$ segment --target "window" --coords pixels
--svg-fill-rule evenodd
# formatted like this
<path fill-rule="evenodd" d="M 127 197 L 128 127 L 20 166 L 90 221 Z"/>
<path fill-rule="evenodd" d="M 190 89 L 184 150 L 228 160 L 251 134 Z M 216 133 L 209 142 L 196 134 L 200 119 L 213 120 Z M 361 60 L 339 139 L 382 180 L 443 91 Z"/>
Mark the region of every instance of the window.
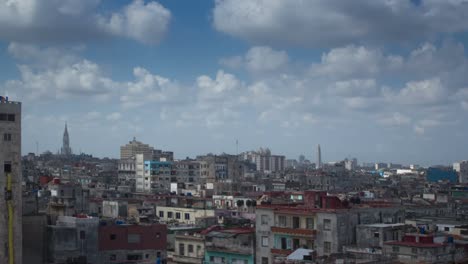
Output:
<path fill-rule="evenodd" d="M 374 238 L 379 238 L 380 234 L 379 232 L 374 232 Z"/>
<path fill-rule="evenodd" d="M 145 257 L 147 260 L 149 258 L 149 254 L 146 254 Z"/>
<path fill-rule="evenodd" d="M 141 260 L 143 259 L 141 254 L 130 254 L 132 255 L 127 255 L 127 260 Z"/>
<path fill-rule="evenodd" d="M 160 238 L 161 234 L 159 232 L 157 233 L 156 234 L 156 238 Z"/>
<path fill-rule="evenodd" d="M 306 243 L 306 248 L 309 249 L 313 249 L 313 241 L 311 240 L 307 240 Z"/>
<path fill-rule="evenodd" d="M 180 243 L 179 246 L 179 255 L 184 256 L 185 254 L 185 245 L 182 243 Z"/>
<path fill-rule="evenodd" d="M 173 218 L 173 212 L 167 212 L 167 218 Z"/>
<path fill-rule="evenodd" d="M 10 114 L 0 113 L 0 121 L 8 121 L 15 122 L 15 114 Z"/>
<path fill-rule="evenodd" d="M 324 253 L 330 253 L 331 251 L 331 242 L 324 242 Z"/>
<path fill-rule="evenodd" d="M 159 213 L 159 217 L 163 218 L 164 216 L 164 211 L 160 211 Z"/>
<path fill-rule="evenodd" d="M 176 219 L 181 219 L 181 215 L 178 211 L 176 214 Z"/>
<path fill-rule="evenodd" d="M 261 225 L 268 225 L 268 216 L 266 215 L 261 215 Z"/>
<path fill-rule="evenodd" d="M 128 234 L 128 243 L 140 243 L 140 234 Z"/>
<path fill-rule="evenodd" d="M 5 163 L 4 161 L 4 172 L 7 173 L 11 173 L 12 171 L 12 167 L 11 162 L 6 161 Z"/>
<path fill-rule="evenodd" d="M 393 246 L 392 249 L 393 252 L 399 252 L 399 247 L 397 246 Z"/>
<path fill-rule="evenodd" d="M 231 263 L 234 264 L 248 264 L 248 261 L 246 260 L 233 259 Z"/>
<path fill-rule="evenodd" d="M 85 231 L 81 230 L 83 231 L 80 231 L 80 240 L 82 240 L 86 239 L 86 235 Z"/>
<path fill-rule="evenodd" d="M 185 213 L 184 217 L 186 221 L 187 220 L 190 220 L 190 214 L 189 213 Z"/>
<path fill-rule="evenodd" d="M 189 246 L 188 244 L 188 253 L 193 253 L 194 251 L 194 247 L 191 243 Z"/>
<path fill-rule="evenodd" d="M 286 216 L 279 216 L 278 219 L 278 225 L 281 227 L 286 227 Z"/>
<path fill-rule="evenodd" d="M 450 231 L 450 228 L 448 227 L 444 227 L 444 231 Z"/>
<path fill-rule="evenodd" d="M 323 222 L 324 230 L 331 230 L 331 220 L 329 219 L 324 219 Z"/>
<path fill-rule="evenodd" d="M 292 218 L 293 222 L 293 228 L 298 229 L 296 228 L 300 228 L 300 218 L 298 217 L 294 217 Z"/>
<path fill-rule="evenodd" d="M 115 254 L 112 254 L 109 256 L 109 260 L 114 261 L 117 259 Z"/>
<path fill-rule="evenodd" d="M 3 140 L 6 141 L 11 141 L 12 137 L 13 136 L 9 133 L 5 133 L 3 137 Z"/>
<path fill-rule="evenodd" d="M 261 264 L 268 264 L 268 257 L 262 257 L 261 262 Z"/>
<path fill-rule="evenodd" d="M 418 253 L 418 249 L 416 248 L 412 248 L 412 252 L 413 254 L 417 254 Z"/>
<path fill-rule="evenodd" d="M 293 248 L 294 250 L 299 248 L 300 246 L 300 240 L 298 239 L 293 239 Z"/>
<path fill-rule="evenodd" d="M 306 228 L 309 229 L 314 229 L 314 219 L 312 218 L 306 218 Z"/>
<path fill-rule="evenodd" d="M 116 240 L 116 234 L 111 234 L 110 236 L 110 240 Z"/>
<path fill-rule="evenodd" d="M 264 247 L 268 247 L 269 245 L 269 238 L 266 236 L 262 236 L 261 239 L 261 245 Z"/>
<path fill-rule="evenodd" d="M 281 240 L 281 249 L 287 249 L 287 239 L 284 237 L 282 237 Z"/>

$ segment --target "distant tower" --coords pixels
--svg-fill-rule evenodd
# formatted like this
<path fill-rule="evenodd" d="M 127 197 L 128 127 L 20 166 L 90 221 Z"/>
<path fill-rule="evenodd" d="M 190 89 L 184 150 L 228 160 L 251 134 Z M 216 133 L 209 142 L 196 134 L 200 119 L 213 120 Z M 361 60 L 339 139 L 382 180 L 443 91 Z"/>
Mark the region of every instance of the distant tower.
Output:
<path fill-rule="evenodd" d="M 68 135 L 67 123 L 65 123 L 65 128 L 63 138 L 63 145 L 61 150 L 61 154 L 67 156 L 71 155 L 72 153 L 72 151 L 70 147 L 69 134 Z"/>
<path fill-rule="evenodd" d="M 319 143 L 317 150 L 317 161 L 316 168 L 318 169 L 322 168 L 321 150 L 320 145 Z"/>

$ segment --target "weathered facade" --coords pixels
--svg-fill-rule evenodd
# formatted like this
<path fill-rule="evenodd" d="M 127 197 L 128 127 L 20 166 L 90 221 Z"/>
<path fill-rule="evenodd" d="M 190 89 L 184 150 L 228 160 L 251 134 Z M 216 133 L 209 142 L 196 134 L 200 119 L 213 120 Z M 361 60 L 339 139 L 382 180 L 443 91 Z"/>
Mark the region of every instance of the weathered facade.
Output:
<path fill-rule="evenodd" d="M 0 198 L 0 263 L 7 263 L 12 257 L 15 263 L 22 264 L 22 180 L 21 157 L 21 103 L 9 101 L 4 97 L 0 97 L 0 190 L 2 194 Z"/>

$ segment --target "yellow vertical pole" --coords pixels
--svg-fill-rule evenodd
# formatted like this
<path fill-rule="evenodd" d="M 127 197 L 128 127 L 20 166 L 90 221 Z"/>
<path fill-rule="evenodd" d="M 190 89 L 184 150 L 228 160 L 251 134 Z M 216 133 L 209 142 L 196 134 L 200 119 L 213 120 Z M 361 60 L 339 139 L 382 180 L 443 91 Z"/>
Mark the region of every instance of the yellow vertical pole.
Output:
<path fill-rule="evenodd" d="M 14 223 L 13 214 L 13 208 L 12 199 L 7 200 L 8 214 L 8 240 L 9 264 L 14 264 L 14 240 L 13 227 Z M 12 190 L 12 178 L 11 173 L 7 173 L 7 191 L 12 195 L 13 195 Z"/>

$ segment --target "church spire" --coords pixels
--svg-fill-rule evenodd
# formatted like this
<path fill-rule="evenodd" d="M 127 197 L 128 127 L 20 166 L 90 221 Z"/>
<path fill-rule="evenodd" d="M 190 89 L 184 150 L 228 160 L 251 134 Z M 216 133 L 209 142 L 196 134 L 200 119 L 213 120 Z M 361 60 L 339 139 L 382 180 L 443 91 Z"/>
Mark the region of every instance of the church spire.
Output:
<path fill-rule="evenodd" d="M 63 137 L 63 145 L 61 150 L 61 154 L 67 156 L 71 155 L 72 153 L 70 146 L 69 134 L 68 133 L 67 122 L 65 122 L 65 127 Z"/>

